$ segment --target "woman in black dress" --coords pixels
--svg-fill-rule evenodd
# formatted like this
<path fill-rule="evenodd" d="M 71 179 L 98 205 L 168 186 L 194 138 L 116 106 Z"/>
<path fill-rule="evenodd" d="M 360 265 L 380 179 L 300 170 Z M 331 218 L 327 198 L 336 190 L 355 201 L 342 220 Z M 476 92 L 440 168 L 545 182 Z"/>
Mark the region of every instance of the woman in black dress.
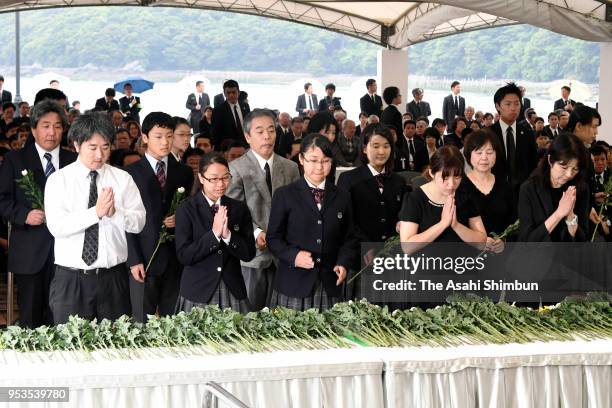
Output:
<path fill-rule="evenodd" d="M 431 167 L 429 172 L 433 180 L 418 188 L 407 196 L 400 213 L 400 237 L 402 243 L 412 243 L 417 245 L 410 245 L 412 252 L 433 242 L 466 242 L 472 244 L 486 243 L 486 232 L 477 207 L 470 197 L 457 191 L 464 174 L 464 159 L 457 147 L 450 145 L 445 145 L 437 150 L 430 159 Z"/>
<path fill-rule="evenodd" d="M 491 171 L 496 161 L 496 148 L 497 142 L 494 134 L 486 130 L 477 130 L 470 134 L 466 139 L 463 153 L 472 171 L 464 177 L 460 186 L 460 191 L 471 197 L 477 205 L 487 234 L 493 232 L 500 234 L 510 225 L 517 220 L 516 205 L 510 184 L 506 181 L 496 177 Z M 501 240 L 488 237 L 486 247 L 494 252 L 499 252 L 504 248 Z"/>
<path fill-rule="evenodd" d="M 199 123 L 199 134 L 202 135 L 208 136 L 212 139 L 212 116 L 213 110 L 211 106 L 205 106 L 202 118 Z"/>
<path fill-rule="evenodd" d="M 268 226 L 267 239 L 268 246 L 273 255 L 278 258 L 279 264 L 275 275 L 274 288 L 271 299 L 271 308 L 278 305 L 298 310 L 305 310 L 310 308 L 329 309 L 342 298 L 342 282 L 346 279 L 347 268 L 352 265 L 355 254 L 356 241 L 350 231 L 352 224 L 350 193 L 336 188 L 326 178 L 332 166 L 332 154 L 329 142 L 325 136 L 310 134 L 303 139 L 299 158 L 304 170 L 304 176 L 297 181 L 276 190 L 273 196 Z"/>
<path fill-rule="evenodd" d="M 229 307 L 243 313 L 250 311 L 245 284 L 241 270 L 240 261 L 249 262 L 255 255 L 255 242 L 250 212 L 244 203 L 225 196 L 226 191 L 231 181 L 231 176 L 227 162 L 220 153 L 210 152 L 201 159 L 198 176 L 202 188 L 201 192 L 191 197 L 176 210 L 176 242 L 177 258 L 184 267 L 181 278 L 177 311 L 190 311 L 193 307 L 209 304 L 216 304 L 223 308 Z"/>
<path fill-rule="evenodd" d="M 463 149 L 463 138 L 462 131 L 468 127 L 467 120 L 465 117 L 460 116 L 455 118 L 452 125 L 454 130 L 455 131 L 444 136 L 444 144 L 450 144 L 455 146 L 459 149 Z"/>

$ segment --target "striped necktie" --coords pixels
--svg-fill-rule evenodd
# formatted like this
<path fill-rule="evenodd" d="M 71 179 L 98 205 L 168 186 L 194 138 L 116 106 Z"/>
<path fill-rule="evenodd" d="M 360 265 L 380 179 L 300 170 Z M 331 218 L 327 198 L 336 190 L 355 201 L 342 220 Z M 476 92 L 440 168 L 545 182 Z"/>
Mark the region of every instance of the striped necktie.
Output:
<path fill-rule="evenodd" d="M 47 164 L 45 168 L 45 177 L 48 178 L 56 170 L 52 162 L 52 155 L 48 152 L 46 153 L 45 153 L 43 157 L 47 160 Z"/>

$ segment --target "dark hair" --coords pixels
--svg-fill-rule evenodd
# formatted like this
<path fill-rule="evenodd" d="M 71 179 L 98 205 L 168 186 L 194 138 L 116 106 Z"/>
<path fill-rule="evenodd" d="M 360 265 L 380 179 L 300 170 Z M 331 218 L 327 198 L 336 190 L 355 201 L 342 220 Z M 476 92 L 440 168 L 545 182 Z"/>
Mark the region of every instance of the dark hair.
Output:
<path fill-rule="evenodd" d="M 116 133 L 117 136 L 120 133 L 127 133 L 128 135 L 128 139 L 129 137 L 129 132 L 126 128 L 122 127 L 121 127 L 117 129 L 115 133 Z"/>
<path fill-rule="evenodd" d="M 306 90 L 313 85 L 311 84 L 313 83 L 307 82 L 306 82 L 303 87 L 304 87 L 304 90 Z"/>
<path fill-rule="evenodd" d="M 360 112 L 359 115 L 359 119 L 361 119 L 361 117 L 365 117 L 366 119 L 368 118 L 368 114 L 364 112 Z"/>
<path fill-rule="evenodd" d="M 428 137 L 432 137 L 436 139 L 436 140 L 440 138 L 440 136 L 438 130 L 433 127 L 427 127 L 424 132 L 423 134 L 423 138 L 425 139 Z"/>
<path fill-rule="evenodd" d="M 13 110 L 16 110 L 16 106 L 11 102 L 4 102 L 2 105 L 2 109 L 3 111 L 9 108 L 13 108 Z"/>
<path fill-rule="evenodd" d="M 199 171 L 199 174 L 203 176 L 206 171 L 210 165 L 215 164 L 220 164 L 224 166 L 229 170 L 229 165 L 227 161 L 223 155 L 219 152 L 212 151 L 205 154 L 201 158 L 198 171 Z M 200 149 L 193 149 L 198 150 L 203 153 Z"/>
<path fill-rule="evenodd" d="M 544 118 L 540 117 L 536 117 L 536 120 L 534 121 L 539 122 L 543 122 L 543 123 L 545 122 Z"/>
<path fill-rule="evenodd" d="M 458 81 L 453 81 L 451 84 L 451 89 L 458 85 L 460 85 L 460 82 Z"/>
<path fill-rule="evenodd" d="M 495 92 L 494 97 L 494 105 L 500 104 L 503 99 L 508 95 L 512 94 L 517 95 L 520 102 L 522 96 L 521 92 L 518 86 L 513 82 L 509 82 L 504 86 L 500 88 Z M 496 106 L 497 111 L 499 111 Z"/>
<path fill-rule="evenodd" d="M 318 112 L 311 118 L 308 124 L 307 129 L 307 133 L 317 133 L 321 130 L 327 128 L 331 124 L 337 125 L 337 123 L 333 116 L 328 112 Z"/>
<path fill-rule="evenodd" d="M 594 144 L 590 149 L 590 154 L 593 156 L 597 156 L 601 154 L 607 155 L 607 148 L 600 144 Z"/>
<path fill-rule="evenodd" d="M 148 133 L 156 126 L 174 131 L 175 127 L 175 122 L 172 117 L 168 114 L 163 112 L 151 112 L 143 119 L 141 130 L 143 134 L 148 136 Z"/>
<path fill-rule="evenodd" d="M 64 130 L 68 128 L 68 122 L 64 106 L 60 105 L 57 101 L 53 100 L 44 100 L 40 102 L 33 106 L 30 116 L 30 124 L 32 128 L 36 128 L 38 123 L 43 116 L 49 113 L 54 113 L 58 114 L 62 122 L 62 126 Z"/>
<path fill-rule="evenodd" d="M 186 125 L 190 127 L 191 129 L 191 125 L 185 118 L 177 116 L 172 117 L 172 118 L 174 122 L 174 129 L 180 125 Z"/>
<path fill-rule="evenodd" d="M 124 167 L 124 161 L 126 157 L 135 155 L 139 157 L 140 157 L 139 153 L 137 151 L 129 149 L 124 149 L 121 153 L 117 161 L 120 166 L 123 167 Z"/>
<path fill-rule="evenodd" d="M 468 128 L 468 122 L 466 118 L 462 116 L 458 116 L 453 120 L 452 124 L 452 128 L 456 130 L 458 122 L 463 122 Z"/>
<path fill-rule="evenodd" d="M 462 130 L 461 133 L 461 139 L 464 140 L 467 136 L 473 132 L 474 132 L 474 130 L 468 126 Z"/>
<path fill-rule="evenodd" d="M 61 91 L 57 89 L 49 88 L 45 88 L 39 91 L 38 91 L 35 97 L 34 105 L 44 100 L 48 99 L 58 101 L 65 101 L 67 98 L 65 94 Z"/>
<path fill-rule="evenodd" d="M 394 99 L 398 96 L 400 92 L 398 87 L 392 86 L 385 88 L 383 92 L 383 100 L 384 100 L 386 104 L 390 105 Z"/>
<path fill-rule="evenodd" d="M 469 134 L 465 140 L 464 145 L 463 153 L 467 163 L 472 169 L 471 159 L 471 155 L 474 150 L 478 150 L 484 146 L 489 142 L 497 154 L 501 152 L 498 145 L 496 136 L 489 130 L 480 130 L 476 130 Z"/>
<path fill-rule="evenodd" d="M 1 74 L 0 77 L 0 81 L 4 82 L 4 78 Z"/>
<path fill-rule="evenodd" d="M 324 136 L 317 133 L 308 133 L 302 140 L 300 149 L 300 153 L 303 157 L 306 152 L 313 148 L 319 148 L 325 156 L 329 158 L 333 158 L 334 154 L 333 155 L 331 144 L 328 139 Z"/>
<path fill-rule="evenodd" d="M 302 123 L 304 122 L 302 118 L 298 116 L 297 116 L 293 118 L 292 117 L 291 123 L 292 125 L 296 123 Z"/>
<path fill-rule="evenodd" d="M 192 156 L 198 156 L 203 157 L 206 153 L 202 150 L 198 148 L 196 148 L 188 147 L 182 157 L 182 163 L 186 163 L 188 158 Z"/>
<path fill-rule="evenodd" d="M 55 79 L 51 79 L 53 80 L 50 80 L 49 85 L 50 85 L 54 83 L 59 83 L 59 80 Z"/>
<path fill-rule="evenodd" d="M 435 127 L 439 124 L 443 124 L 445 126 L 447 125 L 446 121 L 444 119 L 440 118 L 435 118 L 430 126 Z"/>
<path fill-rule="evenodd" d="M 571 93 L 571 88 L 568 86 L 562 86 L 561 89 L 564 90 L 564 89 L 568 91 L 568 93 Z"/>
<path fill-rule="evenodd" d="M 607 149 L 610 149 L 610 146 L 606 141 L 602 140 L 598 140 L 593 144 L 596 145 L 600 145 Z"/>
<path fill-rule="evenodd" d="M 451 176 L 459 176 L 463 177 L 465 162 L 460 150 L 455 145 L 444 145 L 436 150 L 430 159 L 431 169 L 432 175 L 442 171 L 442 177 L 445 179 Z"/>
<path fill-rule="evenodd" d="M 587 149 L 578 137 L 568 132 L 563 132 L 552 140 L 547 155 L 542 158 L 537 168 L 534 172 L 532 176 L 538 180 L 543 186 L 550 187 L 550 172 L 552 165 L 557 162 L 563 163 L 567 163 L 575 158 L 578 162 L 579 171 L 573 179 L 568 182 L 568 185 L 574 185 L 584 187 L 583 183 L 588 167 L 589 159 Z"/>
<path fill-rule="evenodd" d="M 415 96 L 424 92 L 423 91 L 421 88 L 414 88 L 412 91 L 412 95 Z"/>
<path fill-rule="evenodd" d="M 548 117 L 549 122 L 551 117 L 552 116 L 556 116 L 557 118 L 558 119 L 559 119 L 559 115 L 555 112 L 551 112 L 550 114 L 549 112 L 547 119 Z"/>
<path fill-rule="evenodd" d="M 380 136 L 386 139 L 390 146 L 391 150 L 390 155 L 384 166 L 387 173 L 389 173 L 393 170 L 394 164 L 394 154 L 395 148 L 393 138 L 391 131 L 388 126 L 377 124 L 372 125 L 374 126 L 366 127 L 364 133 L 362 134 L 363 138 L 363 147 L 367 146 L 368 144 L 374 136 Z M 364 160 L 367 164 L 367 155 Z"/>
<path fill-rule="evenodd" d="M 372 78 L 371 78 L 366 81 L 366 87 L 370 87 L 372 84 L 376 83 L 376 80 Z"/>
<path fill-rule="evenodd" d="M 428 126 L 429 124 L 429 120 L 428 118 L 424 116 L 419 116 L 421 117 L 416 118 L 415 122 L 424 121 Z"/>
<path fill-rule="evenodd" d="M 115 130 L 111 122 L 106 113 L 100 112 L 91 112 L 83 114 L 76 118 L 70 127 L 68 134 L 68 140 L 71 142 L 76 142 L 79 146 L 91 139 L 96 134 L 102 136 L 105 140 L 111 144 L 114 143 L 115 137 Z M 35 104 L 35 109 L 38 107 Z"/>
<path fill-rule="evenodd" d="M 231 141 L 228 143 L 226 143 L 222 145 L 220 150 L 223 152 L 227 152 L 233 148 L 246 148 L 243 144 L 232 139 L 224 139 Z M 207 136 L 202 136 L 205 137 L 209 137 Z"/>
<path fill-rule="evenodd" d="M 205 107 L 204 108 L 204 112 L 209 111 L 207 110 L 213 111 L 213 110 L 212 106 L 208 105 Z"/>
<path fill-rule="evenodd" d="M 125 88 L 129 87 L 131 88 L 133 87 L 131 83 L 127 82 L 126 82 L 123 87 L 124 91 L 125 89 Z"/>
<path fill-rule="evenodd" d="M 223 83 L 223 90 L 227 89 L 228 88 L 235 88 L 239 89 L 239 85 L 238 82 L 232 79 L 229 79 Z"/>
<path fill-rule="evenodd" d="M 487 118 L 489 118 L 493 119 L 494 117 L 493 113 L 487 112 L 483 115 L 483 120 Z"/>
<path fill-rule="evenodd" d="M 264 117 L 269 117 L 272 121 L 275 128 L 277 124 L 277 120 L 276 116 L 273 111 L 269 109 L 265 109 L 255 108 L 245 116 L 243 124 L 243 131 L 250 134 L 253 119 Z"/>
<path fill-rule="evenodd" d="M 105 96 L 108 97 L 114 97 L 116 94 L 115 90 L 112 88 L 107 88 L 105 91 Z"/>
<path fill-rule="evenodd" d="M 200 80 L 197 80 L 195 86 L 196 84 L 196 88 L 198 85 L 204 84 L 204 82 Z"/>
<path fill-rule="evenodd" d="M 199 133 L 195 135 L 194 136 L 194 143 L 198 144 L 197 143 L 197 140 L 201 138 L 208 139 L 212 146 L 213 141 L 212 136 L 213 135 L 207 134 Z M 232 139 L 232 143 L 239 143 L 237 142 Z M 227 138 L 226 140 L 228 140 Z"/>
<path fill-rule="evenodd" d="M 332 83 L 328 83 L 325 87 L 325 90 L 329 89 L 333 89 L 334 91 L 336 90 L 336 86 Z"/>
<path fill-rule="evenodd" d="M 411 119 L 407 119 L 409 120 L 405 120 L 403 124 L 403 128 L 404 130 L 407 124 L 411 124 L 416 127 L 416 121 L 415 121 Z"/>
<path fill-rule="evenodd" d="M 570 115 L 566 130 L 573 132 L 575 129 L 577 124 L 579 123 L 585 126 L 591 125 L 592 121 L 596 117 L 595 113 L 595 109 L 585 105 L 581 104 L 576 104 Z"/>

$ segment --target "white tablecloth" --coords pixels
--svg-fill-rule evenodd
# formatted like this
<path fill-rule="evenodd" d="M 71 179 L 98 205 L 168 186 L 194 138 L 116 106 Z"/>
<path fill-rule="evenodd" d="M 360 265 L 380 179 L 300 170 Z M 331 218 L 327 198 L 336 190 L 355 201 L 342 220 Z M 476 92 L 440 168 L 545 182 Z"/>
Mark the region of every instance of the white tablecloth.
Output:
<path fill-rule="evenodd" d="M 51 361 L 42 362 L 34 352 L 26 356 L 7 351 L 0 353 L 0 386 L 70 386 L 70 404 L 23 404 L 10 407 L 148 408 L 201 407 L 204 384 L 208 381 L 216 381 L 252 408 L 376 408 L 385 406 L 389 408 L 454 408 L 458 407 L 529 408 L 608 408 L 612 407 L 612 340 L 587 342 L 582 341 L 481 346 L 463 346 L 452 348 L 366 348 L 243 354 L 216 356 L 191 355 L 187 356 L 151 356 L 128 360 L 109 360 L 95 352 L 93 361 L 81 362 L 69 353 L 56 353 Z"/>

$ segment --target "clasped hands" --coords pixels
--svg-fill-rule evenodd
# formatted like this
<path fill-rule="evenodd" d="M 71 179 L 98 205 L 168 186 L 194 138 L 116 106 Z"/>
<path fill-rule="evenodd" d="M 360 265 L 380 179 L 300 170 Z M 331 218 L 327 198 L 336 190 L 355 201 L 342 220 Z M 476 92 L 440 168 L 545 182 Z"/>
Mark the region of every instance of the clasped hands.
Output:
<path fill-rule="evenodd" d="M 218 211 L 216 213 L 214 217 L 213 222 L 212 230 L 216 237 L 223 239 L 227 239 L 230 237 L 230 233 L 228 225 L 227 207 L 223 205 L 219 205 Z"/>
<path fill-rule="evenodd" d="M 115 214 L 115 209 L 114 194 L 112 187 L 103 187 L 101 192 L 99 195 L 95 206 L 96 214 L 101 220 L 104 216 L 111 217 Z"/>

